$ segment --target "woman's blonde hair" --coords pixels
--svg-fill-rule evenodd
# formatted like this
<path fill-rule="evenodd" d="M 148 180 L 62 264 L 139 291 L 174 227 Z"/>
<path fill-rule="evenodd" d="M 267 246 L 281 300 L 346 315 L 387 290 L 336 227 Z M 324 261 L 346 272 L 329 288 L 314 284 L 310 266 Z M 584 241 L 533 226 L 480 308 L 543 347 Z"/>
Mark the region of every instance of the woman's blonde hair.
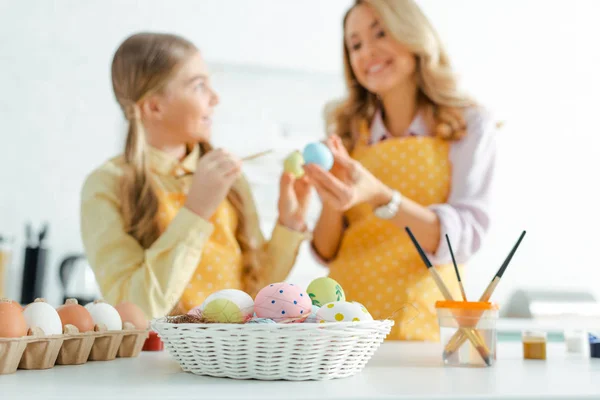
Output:
<path fill-rule="evenodd" d="M 462 115 L 462 110 L 475 102 L 459 91 L 456 78 L 451 68 L 449 58 L 436 31 L 414 0 L 356 0 L 354 4 L 347 12 L 343 20 L 343 29 L 345 30 L 348 16 L 357 6 L 365 4 L 372 7 L 391 36 L 409 48 L 416 57 L 416 76 L 418 88 L 418 102 L 431 112 L 436 123 L 435 130 L 436 135 L 449 140 L 457 140 L 464 136 L 466 127 Z M 348 48 L 344 38 L 344 72 L 348 94 L 345 99 L 328 104 L 325 109 L 327 129 L 328 133 L 340 136 L 347 148 L 352 149 L 355 145 L 360 124 L 371 121 L 380 104 L 376 95 L 360 85 L 351 67 Z"/>
<path fill-rule="evenodd" d="M 154 93 L 160 92 L 183 63 L 198 50 L 190 41 L 176 35 L 159 33 L 139 33 L 131 36 L 124 41 L 117 50 L 114 56 L 111 69 L 113 90 L 117 100 L 129 123 L 124 154 L 126 168 L 121 182 L 122 208 L 126 231 L 135 238 L 145 248 L 149 248 L 160 235 L 164 229 L 159 219 L 160 200 L 153 184 L 146 155 L 146 144 L 143 125 L 140 117 L 139 104 L 141 100 Z M 241 199 L 233 189 L 228 196 L 237 211 L 241 215 Z M 210 143 L 199 143 L 201 155 L 211 150 Z"/>

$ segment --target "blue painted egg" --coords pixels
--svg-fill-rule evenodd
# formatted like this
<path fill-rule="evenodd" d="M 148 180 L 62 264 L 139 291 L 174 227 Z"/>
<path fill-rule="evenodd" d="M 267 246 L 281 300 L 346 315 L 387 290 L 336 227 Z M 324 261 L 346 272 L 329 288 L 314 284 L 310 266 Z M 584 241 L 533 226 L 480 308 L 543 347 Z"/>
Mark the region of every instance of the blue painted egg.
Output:
<path fill-rule="evenodd" d="M 334 159 L 332 154 L 328 147 L 322 143 L 318 142 L 307 144 L 303 152 L 304 163 L 309 164 L 313 163 L 318 165 L 325 170 L 328 171 L 331 169 L 334 163 Z"/>
<path fill-rule="evenodd" d="M 312 305 L 312 308 L 311 313 L 307 319 L 306 318 L 305 323 L 318 323 L 316 314 L 320 308 L 321 307 L 314 305 Z"/>

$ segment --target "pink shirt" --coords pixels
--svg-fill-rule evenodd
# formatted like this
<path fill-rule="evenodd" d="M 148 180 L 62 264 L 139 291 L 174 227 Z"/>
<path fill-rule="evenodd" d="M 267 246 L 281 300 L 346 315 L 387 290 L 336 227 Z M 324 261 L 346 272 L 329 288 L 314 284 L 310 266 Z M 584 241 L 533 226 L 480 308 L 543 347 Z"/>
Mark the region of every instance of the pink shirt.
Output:
<path fill-rule="evenodd" d="M 449 160 L 452 165 L 451 190 L 447 203 L 431 205 L 429 208 L 437 214 L 440 220 L 441 228 L 440 243 L 435 253 L 427 255 L 433 264 L 443 264 L 453 262 L 444 235 L 449 236 L 457 263 L 466 263 L 470 257 L 479 250 L 490 225 L 490 201 L 496 154 L 495 122 L 488 113 L 478 108 L 470 108 L 464 113 L 468 131 L 461 141 L 451 142 Z M 371 142 L 374 143 L 391 137 L 384 124 L 380 112 L 377 112 L 371 124 Z M 431 134 L 420 114 L 415 117 L 406 134 L 418 136 L 427 136 Z"/>
<path fill-rule="evenodd" d="M 451 142 L 449 157 L 452 166 L 451 189 L 447 203 L 430 205 L 429 208 L 438 215 L 441 226 L 441 234 L 438 248 L 434 254 L 426 254 L 434 265 L 452 263 L 451 256 L 445 238 L 447 233 L 451 242 L 457 263 L 466 263 L 470 257 L 479 250 L 490 225 L 490 201 L 496 154 L 495 122 L 487 112 L 478 108 L 471 108 L 466 111 L 465 118 L 467 126 L 467 133 L 461 141 Z M 391 137 L 384 124 L 380 112 L 377 112 L 371 124 L 371 144 Z M 430 133 L 421 115 L 417 115 L 409 127 L 407 134 L 418 136 L 428 136 Z M 312 252 L 320 262 L 325 263 L 312 248 Z"/>

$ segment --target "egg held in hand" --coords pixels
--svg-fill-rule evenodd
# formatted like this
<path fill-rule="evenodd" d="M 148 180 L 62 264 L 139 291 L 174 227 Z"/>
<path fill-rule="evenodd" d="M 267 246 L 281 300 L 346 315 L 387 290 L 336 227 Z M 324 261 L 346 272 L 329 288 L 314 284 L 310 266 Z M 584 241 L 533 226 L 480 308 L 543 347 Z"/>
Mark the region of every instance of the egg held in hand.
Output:
<path fill-rule="evenodd" d="M 306 146 L 303 151 L 304 164 L 316 164 L 328 172 L 333 166 L 334 162 L 334 158 L 331 152 L 328 147 L 324 144 L 319 142 L 314 142 L 316 143 L 311 143 Z"/>
<path fill-rule="evenodd" d="M 304 163 L 304 159 L 302 155 L 299 151 L 295 151 L 289 155 L 284 161 L 284 171 L 293 175 L 297 179 L 301 178 L 304 175 L 304 171 L 303 167 Z"/>

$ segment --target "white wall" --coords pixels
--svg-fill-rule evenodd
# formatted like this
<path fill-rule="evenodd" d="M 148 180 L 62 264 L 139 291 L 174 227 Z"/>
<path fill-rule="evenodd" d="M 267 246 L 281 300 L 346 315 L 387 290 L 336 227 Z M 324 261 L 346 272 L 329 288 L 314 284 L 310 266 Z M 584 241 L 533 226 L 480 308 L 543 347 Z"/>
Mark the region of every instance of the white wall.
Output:
<path fill-rule="evenodd" d="M 49 269 L 48 296 L 55 303 L 61 296 L 55 277 L 58 261 L 68 253 L 81 251 L 78 227 L 79 190 L 86 173 L 121 149 L 124 126 L 110 89 L 109 66 L 113 51 L 124 37 L 137 30 L 171 31 L 185 35 L 198 44 L 215 69 L 215 83 L 223 100 L 216 120 L 216 142 L 244 154 L 276 144 L 277 154 L 247 168 L 260 205 L 267 235 L 273 222 L 277 192 L 266 188 L 267 183 L 274 182 L 280 171 L 279 159 L 290 149 L 322 135 L 321 109 L 325 101 L 342 93 L 340 53 L 340 20 L 349 1 L 238 0 L 170 1 L 83 1 L 0 0 L 0 178 L 4 184 L 0 192 L 0 232 L 18 236 L 14 278 L 19 276 L 25 223 L 28 219 L 38 225 L 46 219 L 51 223 L 49 242 L 52 253 Z M 600 219 L 596 198 L 600 130 L 594 116 L 598 106 L 600 58 L 596 47 L 600 29 L 594 26 L 600 3 L 594 0 L 560 1 L 518 0 L 424 0 L 420 1 L 445 40 L 467 88 L 493 109 L 507 124 L 499 135 L 499 167 L 494 225 L 483 250 L 472 261 L 466 280 L 468 294 L 475 298 L 485 286 L 523 228 L 529 232 L 496 295 L 501 302 L 517 286 L 593 289 L 600 298 L 600 287 L 591 279 L 599 276 L 594 258 L 596 227 Z M 305 247 L 291 279 L 301 284 L 327 271 L 316 267 Z M 311 211 L 311 218 L 318 216 L 318 202 Z M 18 285 L 8 293 L 16 296 Z"/>

